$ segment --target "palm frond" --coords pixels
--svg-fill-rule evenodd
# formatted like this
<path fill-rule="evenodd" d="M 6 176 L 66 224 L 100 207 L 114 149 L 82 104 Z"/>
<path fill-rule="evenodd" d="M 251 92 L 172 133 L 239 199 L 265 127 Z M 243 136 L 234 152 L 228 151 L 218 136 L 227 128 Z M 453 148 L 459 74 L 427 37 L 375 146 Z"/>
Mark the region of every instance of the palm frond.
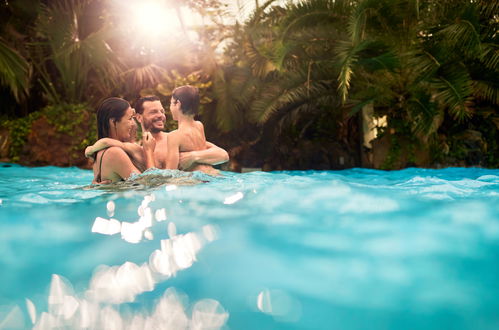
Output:
<path fill-rule="evenodd" d="M 448 45 L 449 48 L 456 48 L 460 50 L 469 56 L 475 56 L 479 57 L 482 52 L 482 47 L 481 42 L 480 35 L 478 31 L 479 27 L 472 22 L 468 20 L 461 20 L 454 24 L 448 26 L 438 32 L 437 36 L 441 37 Z"/>
<path fill-rule="evenodd" d="M 413 128 L 413 132 L 421 136 L 425 141 L 431 135 L 437 132 L 439 126 L 443 118 L 443 114 L 439 110 L 436 103 L 432 101 L 431 93 L 424 91 L 420 91 L 414 94 L 408 101 L 408 108 L 411 118 L 411 124 Z"/>
<path fill-rule="evenodd" d="M 28 94 L 28 90 L 30 74 L 30 66 L 24 57 L 23 57 L 14 49 L 8 45 L 0 38 L 0 82 L 9 88 L 17 101 L 18 101 Z"/>
<path fill-rule="evenodd" d="M 285 77 L 286 81 L 275 81 L 266 85 L 262 90 L 258 97 L 251 105 L 249 119 L 253 122 L 263 124 L 275 115 L 285 113 L 301 105 L 308 103 L 318 102 L 322 97 L 331 96 L 332 92 L 327 84 L 319 81 L 307 82 L 301 74 L 294 77 L 288 75 Z"/>
<path fill-rule="evenodd" d="M 499 66 L 499 45 L 496 44 L 486 43 L 484 44 L 483 45 L 483 54 L 481 59 L 481 63 L 483 64 L 486 69 L 496 71 Z"/>
<path fill-rule="evenodd" d="M 264 77 L 271 72 L 277 69 L 269 56 L 265 54 L 262 48 L 256 47 L 254 43 L 254 39 L 250 37 L 243 42 L 242 47 L 254 75 L 258 77 Z"/>
<path fill-rule="evenodd" d="M 415 76 L 415 83 L 429 79 L 430 79 L 441 66 L 440 61 L 428 51 L 423 49 L 416 49 L 407 53 L 406 56 L 408 65 L 412 70 Z"/>
<path fill-rule="evenodd" d="M 499 85 L 497 81 L 493 81 L 475 80 L 472 84 L 473 91 L 473 95 L 478 99 L 487 101 L 499 107 Z"/>
<path fill-rule="evenodd" d="M 131 68 L 123 72 L 123 77 L 128 83 L 131 88 L 135 90 L 139 90 L 144 88 L 156 86 L 168 72 L 165 69 L 153 63 L 150 63 L 143 66 Z"/>
<path fill-rule="evenodd" d="M 473 91 L 471 78 L 468 73 L 464 68 L 456 66 L 447 68 L 440 74 L 432 84 L 433 88 L 435 88 L 437 92 L 435 96 L 437 101 L 449 108 L 449 112 L 458 120 L 463 120 L 471 117 L 472 113 L 472 93 Z"/>
<path fill-rule="evenodd" d="M 214 77 L 214 84 L 213 88 L 217 102 L 215 111 L 216 111 L 217 126 L 224 132 L 240 128 L 243 124 L 245 119 L 245 112 L 248 106 L 257 93 L 258 85 L 257 79 L 251 75 L 251 71 L 246 68 L 236 68 L 221 70 L 217 71 Z"/>
<path fill-rule="evenodd" d="M 36 23 L 37 40 L 31 43 L 30 47 L 32 56 L 38 60 L 36 64 L 37 71 L 42 72 L 41 79 L 46 81 L 41 85 L 46 86 L 47 95 L 52 102 L 56 102 L 53 92 L 54 90 L 69 102 L 80 102 L 85 99 L 87 94 L 106 93 L 119 81 L 119 73 L 122 69 L 122 64 L 106 41 L 109 37 L 109 33 L 104 26 L 83 36 L 80 32 L 80 25 L 89 1 L 56 0 L 46 4 L 42 4 L 39 16 Z"/>
<path fill-rule="evenodd" d="M 277 1 L 275 0 L 267 0 L 264 4 L 257 8 L 256 9 L 247 21 L 246 24 L 250 28 L 258 25 L 265 16 L 265 10 L 269 7 L 274 3 Z"/>
<path fill-rule="evenodd" d="M 495 1 L 483 0 L 479 0 L 478 3 L 481 13 L 482 16 L 486 18 L 492 18 L 496 16 L 499 11 L 499 2 Z"/>
<path fill-rule="evenodd" d="M 340 67 L 340 72 L 337 79 L 338 81 L 338 88 L 342 101 L 345 102 L 347 98 L 350 87 L 350 83 L 354 72 L 354 67 L 357 62 L 359 58 L 359 53 L 367 48 L 371 43 L 370 41 L 364 41 L 357 44 L 355 44 L 348 42 L 339 42 L 335 50 Z"/>
<path fill-rule="evenodd" d="M 349 12 L 337 12 L 334 7 L 335 1 L 327 0 L 321 0 L 317 1 L 311 1 L 302 3 L 287 7 L 289 14 L 286 15 L 286 19 L 282 23 L 281 39 L 287 39 L 292 32 L 299 31 L 305 28 L 316 26 L 322 26 L 324 29 L 324 25 L 334 28 L 341 26 L 340 24 L 334 24 L 340 22 L 345 19 Z"/>

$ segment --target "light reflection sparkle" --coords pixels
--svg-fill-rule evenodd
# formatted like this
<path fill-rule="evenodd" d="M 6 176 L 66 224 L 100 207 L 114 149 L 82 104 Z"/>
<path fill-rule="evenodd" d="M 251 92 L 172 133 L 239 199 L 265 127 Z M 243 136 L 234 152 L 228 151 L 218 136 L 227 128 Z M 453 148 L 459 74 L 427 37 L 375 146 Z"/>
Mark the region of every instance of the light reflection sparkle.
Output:
<path fill-rule="evenodd" d="M 233 204 L 240 200 L 244 197 L 244 194 L 241 192 L 237 192 L 237 193 L 231 196 L 225 198 L 224 203 L 225 204 Z"/>
<path fill-rule="evenodd" d="M 48 299 L 48 312 L 43 312 L 37 317 L 35 305 L 27 298 L 26 305 L 31 321 L 35 329 L 63 328 L 124 328 L 133 329 L 156 328 L 191 328 L 195 329 L 224 327 L 229 315 L 217 300 L 203 299 L 193 303 L 190 318 L 182 301 L 186 301 L 172 288 L 167 289 L 150 314 L 143 311 L 134 313 L 127 310 L 125 314 L 120 312 L 119 304 L 135 302 L 137 296 L 145 292 L 153 291 L 158 283 L 176 275 L 178 271 L 191 267 L 197 260 L 197 255 L 205 244 L 217 239 L 216 227 L 209 225 L 203 226 L 200 233 L 190 232 L 178 234 L 175 222 L 169 222 L 167 232 L 169 238 L 160 240 L 160 248 L 153 251 L 146 262 L 140 266 L 128 261 L 121 265 L 113 266 L 102 265 L 96 268 L 86 291 L 77 296 L 68 280 L 57 274 L 53 274 Z M 153 225 L 153 213 L 157 221 L 166 220 L 166 209 L 153 211 L 148 205 L 156 199 L 153 194 L 144 197 L 138 210 L 140 217 L 136 223 L 96 217 L 91 232 L 109 235 L 120 233 L 123 240 L 130 243 L 139 243 L 143 237 L 150 240 L 154 239 L 151 229 Z M 115 203 L 107 202 L 106 211 L 115 211 Z"/>

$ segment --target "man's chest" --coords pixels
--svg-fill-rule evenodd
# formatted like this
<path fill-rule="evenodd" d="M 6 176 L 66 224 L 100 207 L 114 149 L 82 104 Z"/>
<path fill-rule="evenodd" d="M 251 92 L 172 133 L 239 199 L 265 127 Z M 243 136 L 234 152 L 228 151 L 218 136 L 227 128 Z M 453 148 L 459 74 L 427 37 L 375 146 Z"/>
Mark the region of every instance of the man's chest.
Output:
<path fill-rule="evenodd" d="M 166 141 L 163 143 L 158 143 L 155 148 L 154 154 L 156 166 L 157 168 L 162 169 L 166 168 L 167 150 L 167 145 Z"/>

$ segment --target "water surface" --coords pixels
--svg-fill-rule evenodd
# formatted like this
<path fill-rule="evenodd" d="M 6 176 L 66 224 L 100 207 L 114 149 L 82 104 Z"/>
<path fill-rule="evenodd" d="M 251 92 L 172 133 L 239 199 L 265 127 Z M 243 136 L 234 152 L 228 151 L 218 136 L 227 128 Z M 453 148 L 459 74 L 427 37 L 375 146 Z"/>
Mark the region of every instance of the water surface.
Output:
<path fill-rule="evenodd" d="M 91 171 L 74 168 L 41 167 L 31 168 L 8 164 L 0 164 L 0 222 L 0 328 L 53 327 L 142 329 L 161 324 L 165 328 L 309 329 L 499 329 L 499 170 L 452 168 L 439 170 L 415 169 L 388 172 L 372 170 L 260 172 L 241 174 L 226 172 L 219 178 L 187 174 L 177 171 L 155 172 L 123 186 L 100 189 L 87 189 L 92 177 Z M 160 178 L 173 176 L 175 180 L 166 183 Z"/>

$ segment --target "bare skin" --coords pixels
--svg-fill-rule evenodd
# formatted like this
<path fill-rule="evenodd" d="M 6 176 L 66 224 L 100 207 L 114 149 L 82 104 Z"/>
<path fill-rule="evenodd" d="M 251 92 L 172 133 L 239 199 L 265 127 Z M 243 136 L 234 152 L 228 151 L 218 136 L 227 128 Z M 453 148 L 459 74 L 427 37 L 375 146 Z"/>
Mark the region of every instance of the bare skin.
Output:
<path fill-rule="evenodd" d="M 167 140 L 168 134 L 163 131 L 165 127 L 166 118 L 164 109 L 160 101 L 149 101 L 143 103 L 143 113 L 137 115 L 137 119 L 142 124 L 142 128 L 150 132 L 156 141 L 156 147 L 154 154 L 157 168 L 164 169 L 166 164 L 166 154 L 164 151 L 167 147 Z"/>
<path fill-rule="evenodd" d="M 205 146 L 199 150 L 195 150 L 188 152 L 184 152 L 180 153 L 177 164 L 167 168 L 168 146 L 168 139 L 171 133 L 166 133 L 163 131 L 166 118 L 164 109 L 160 101 L 148 101 L 143 103 L 144 110 L 142 114 L 136 115 L 137 120 L 141 123 L 143 132 L 148 130 L 156 142 L 156 147 L 154 150 L 154 158 L 156 167 L 160 169 L 170 168 L 174 169 L 178 168 L 184 170 L 200 170 L 203 166 L 195 167 L 198 165 L 207 164 L 216 165 L 228 161 L 229 157 L 226 151 L 209 142 L 205 142 Z M 145 162 L 143 156 L 143 150 L 141 146 L 130 141 L 124 142 L 106 138 L 98 141 L 92 146 L 87 147 L 85 151 L 86 157 L 91 157 L 95 152 L 110 147 L 120 147 L 129 155 L 134 165 L 140 170 L 145 169 Z"/>
<path fill-rule="evenodd" d="M 178 129 L 169 133 L 168 139 L 167 168 L 177 168 L 179 161 L 181 152 L 187 152 L 202 151 L 206 149 L 207 143 L 204 132 L 203 124 L 199 121 L 195 121 L 193 115 L 186 115 L 181 110 L 181 101 L 172 99 L 170 109 L 174 120 L 178 121 Z M 197 171 L 201 171 L 208 174 L 217 175 L 218 171 L 214 169 L 211 165 L 201 164 L 192 162 L 185 170 Z M 183 164 L 186 166 L 187 162 Z"/>
<path fill-rule="evenodd" d="M 94 178 L 93 183 L 103 183 L 116 182 L 128 178 L 133 174 L 142 173 L 132 162 L 130 158 L 123 149 L 117 146 L 113 146 L 106 151 L 99 151 L 93 166 L 94 174 Z M 135 114 L 133 109 L 129 108 L 124 116 L 118 122 L 110 118 L 110 138 L 108 138 L 112 143 L 121 144 L 125 141 L 130 140 L 135 128 L 135 122 L 133 118 Z M 142 154 L 141 156 L 146 168 L 150 168 L 155 166 L 154 159 L 155 141 L 150 133 L 145 133 L 142 140 L 143 146 L 141 149 Z M 98 177 L 100 173 L 100 181 Z"/>

